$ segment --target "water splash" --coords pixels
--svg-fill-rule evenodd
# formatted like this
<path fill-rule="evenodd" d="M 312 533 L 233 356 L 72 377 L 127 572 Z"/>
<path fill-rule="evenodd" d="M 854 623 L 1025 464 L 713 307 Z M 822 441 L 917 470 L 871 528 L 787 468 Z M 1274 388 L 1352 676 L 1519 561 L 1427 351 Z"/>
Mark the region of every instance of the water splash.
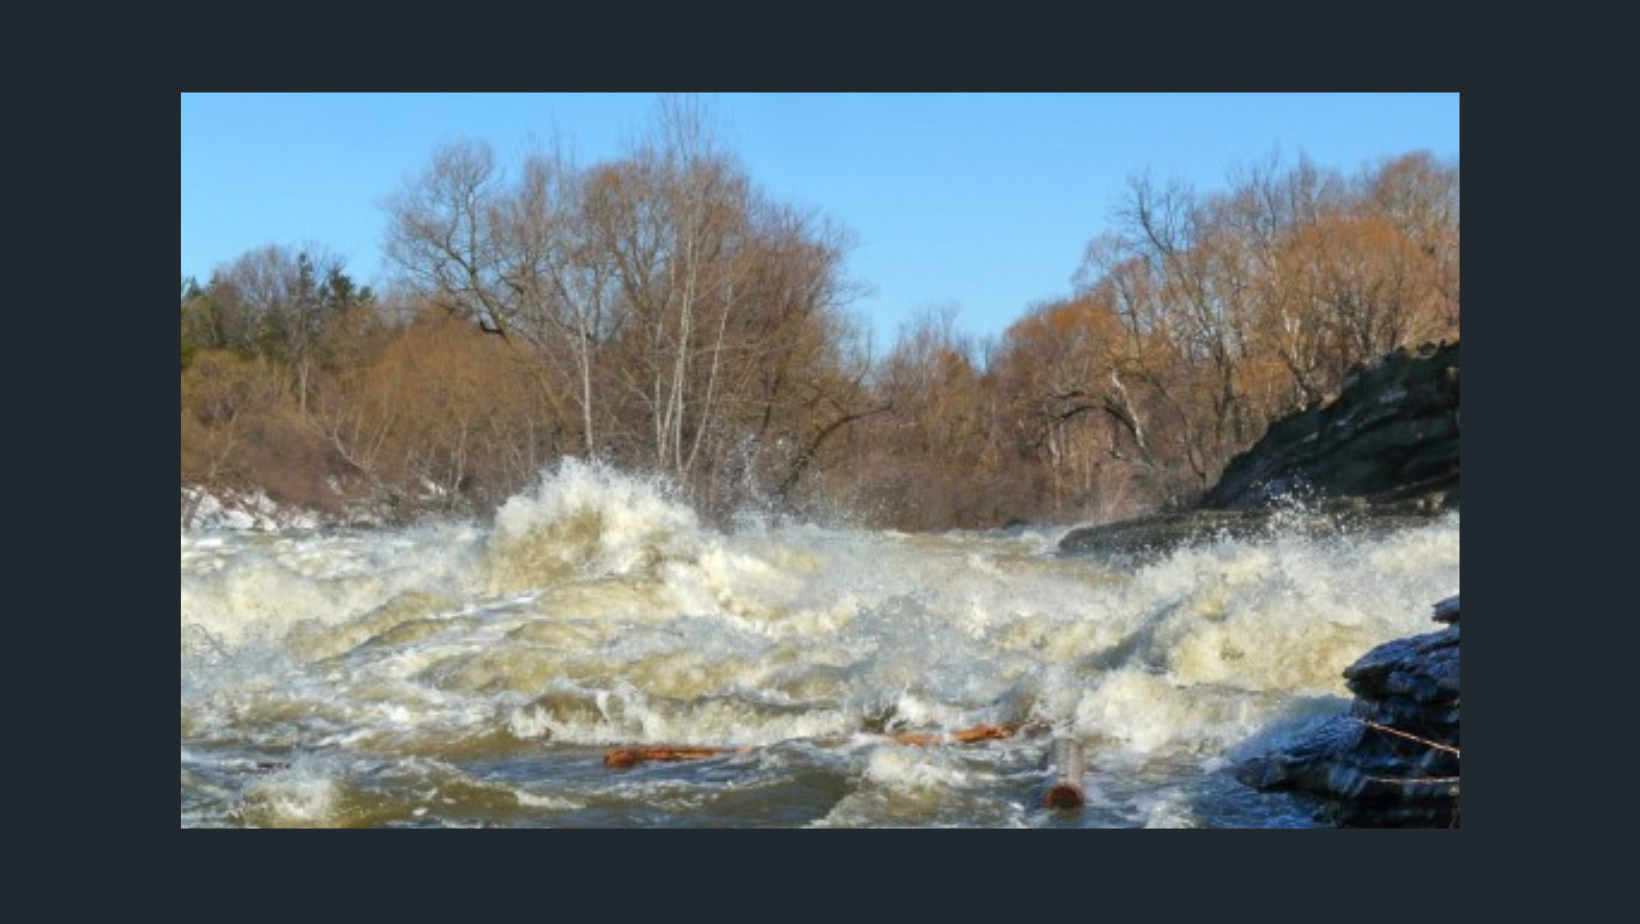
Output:
<path fill-rule="evenodd" d="M 903 754 L 880 746 L 881 733 L 1031 721 L 1086 741 L 1096 767 L 1156 785 L 1139 793 L 1115 787 L 1109 817 L 1123 824 L 1209 823 L 1249 812 L 1220 790 L 1182 807 L 1179 799 L 1251 735 L 1341 704 L 1341 669 L 1377 642 L 1424 630 L 1428 603 L 1459 591 L 1459 518 L 1387 535 L 1276 535 L 1205 543 L 1126 570 L 1052 555 L 1050 534 L 911 536 L 753 521 L 728 534 L 707 529 L 658 483 L 571 463 L 504 507 L 489 530 L 456 524 L 393 532 L 292 536 L 182 535 L 183 745 L 206 741 L 260 753 L 292 750 L 336 756 L 336 790 L 308 780 L 293 788 L 246 787 L 263 809 L 246 821 L 337 823 L 335 807 L 356 781 L 352 761 L 412 758 L 451 762 L 517 789 L 508 761 L 529 760 L 532 806 L 485 796 L 485 824 L 547 818 L 548 798 L 586 824 L 647 818 L 620 781 L 579 767 L 607 744 L 767 746 L 798 764 L 744 762 L 704 787 L 697 821 L 759 815 L 739 800 L 770 799 L 766 811 L 834 799 L 791 823 L 962 824 L 948 801 L 906 811 L 934 790 L 961 791 L 968 824 L 1040 823 L 1024 806 L 1034 743 L 967 753 Z M 720 788 L 751 774 L 761 781 L 749 790 Z"/>

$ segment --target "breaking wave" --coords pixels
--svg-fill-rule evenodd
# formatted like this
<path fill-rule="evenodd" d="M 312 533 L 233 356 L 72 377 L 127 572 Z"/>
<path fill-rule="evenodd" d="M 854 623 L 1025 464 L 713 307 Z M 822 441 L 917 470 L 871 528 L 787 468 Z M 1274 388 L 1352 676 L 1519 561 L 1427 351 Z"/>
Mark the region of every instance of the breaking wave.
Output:
<path fill-rule="evenodd" d="M 257 535 L 183 532 L 181 543 L 184 824 L 495 823 L 616 823 L 1007 824 L 1037 823 L 1025 791 L 1041 746 L 1028 740 L 969 749 L 909 750 L 884 745 L 883 734 L 1020 722 L 1085 740 L 1093 773 L 1120 777 L 1106 791 L 1109 824 L 1213 823 L 1252 809 L 1213 776 L 1244 740 L 1340 708 L 1341 670 L 1377 642 L 1427 629 L 1427 605 L 1459 591 L 1459 517 L 1404 532 L 1318 539 L 1286 534 L 1202 544 L 1127 569 L 1054 554 L 1056 534 L 915 536 L 788 524 L 714 532 L 660 484 L 586 464 L 566 464 L 502 508 L 489 528 L 454 523 L 397 531 Z M 637 744 L 760 747 L 757 753 L 651 781 L 593 771 L 600 747 Z M 427 781 L 383 771 L 406 760 L 434 763 L 455 802 L 422 799 Z M 223 772 L 222 759 L 289 765 L 270 774 Z M 190 790 L 190 756 L 207 751 L 219 764 L 195 766 Z"/>

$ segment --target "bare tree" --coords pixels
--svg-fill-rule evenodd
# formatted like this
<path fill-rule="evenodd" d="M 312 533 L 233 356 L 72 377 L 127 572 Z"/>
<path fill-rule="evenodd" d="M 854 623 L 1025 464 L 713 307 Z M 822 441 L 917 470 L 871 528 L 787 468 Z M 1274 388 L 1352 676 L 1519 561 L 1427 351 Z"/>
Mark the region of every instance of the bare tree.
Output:
<path fill-rule="evenodd" d="M 430 167 L 388 202 L 389 226 L 385 253 L 417 290 L 428 294 L 450 313 L 473 319 L 487 330 L 506 338 L 521 311 L 522 294 L 507 276 L 497 213 L 503 179 L 490 146 L 471 142 L 446 145 L 435 152 Z"/>
<path fill-rule="evenodd" d="M 593 234 L 587 176 L 568 161 L 561 146 L 532 156 L 525 163 L 520 185 L 503 205 L 506 224 L 508 275 L 521 295 L 528 335 L 549 362 L 558 355 L 560 345 L 567 347 L 581 413 L 584 444 L 588 458 L 598 456 L 596 364 L 605 342 L 617 324 L 613 264 Z"/>

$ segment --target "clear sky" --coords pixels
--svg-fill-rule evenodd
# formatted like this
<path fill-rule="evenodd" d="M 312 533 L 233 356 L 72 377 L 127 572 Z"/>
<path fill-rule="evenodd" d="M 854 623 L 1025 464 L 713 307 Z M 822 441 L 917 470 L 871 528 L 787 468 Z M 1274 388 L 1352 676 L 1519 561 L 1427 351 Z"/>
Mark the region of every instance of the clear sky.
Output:
<path fill-rule="evenodd" d="M 1068 294 L 1085 245 L 1104 230 L 1107 215 L 1129 176 L 1145 170 L 1212 190 L 1233 166 L 1305 152 L 1321 165 L 1350 169 L 1420 148 L 1454 159 L 1459 152 L 1459 95 L 705 94 L 724 136 L 758 183 L 777 200 L 815 208 L 852 229 L 858 242 L 848 269 L 872 290 L 854 305 L 887 338 L 904 318 L 928 306 L 955 304 L 964 327 L 979 334 L 999 333 L 1032 303 Z M 488 140 L 508 158 L 556 132 L 571 139 L 583 163 L 617 156 L 650 118 L 656 101 L 648 94 L 416 95 L 181 95 L 181 267 L 184 274 L 206 277 L 215 265 L 262 244 L 320 242 L 347 257 L 356 277 L 380 285 L 391 270 L 381 259 L 382 200 L 425 165 L 438 143 L 465 138 Z"/>

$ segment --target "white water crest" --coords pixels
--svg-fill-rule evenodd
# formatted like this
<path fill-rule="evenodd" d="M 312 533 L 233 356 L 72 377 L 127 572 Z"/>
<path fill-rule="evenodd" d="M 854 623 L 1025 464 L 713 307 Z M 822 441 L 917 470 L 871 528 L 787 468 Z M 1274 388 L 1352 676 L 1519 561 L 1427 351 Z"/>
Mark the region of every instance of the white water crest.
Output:
<path fill-rule="evenodd" d="M 1288 800 L 1244 792 L 1222 770 L 1246 748 L 1344 706 L 1341 671 L 1378 642 L 1431 630 L 1429 604 L 1459 592 L 1459 517 L 1392 534 L 1317 539 L 1287 534 L 1203 544 L 1120 569 L 1091 558 L 1059 558 L 1055 532 L 918 536 L 794 525 L 712 531 L 658 483 L 572 462 L 502 508 L 489 528 L 457 523 L 395 531 L 263 535 L 183 532 L 181 549 L 183 824 L 352 824 L 1035 825 L 1064 823 L 1035 809 L 1033 792 L 1047 740 L 1056 733 L 1085 741 L 1096 802 L 1076 823 L 1115 826 L 1302 824 L 1308 816 Z M 609 772 L 599 763 L 603 747 L 647 744 L 754 749 L 714 761 Z M 966 747 L 900 748 L 884 736 L 899 732 L 946 732 L 983 723 L 1027 723 L 1042 734 Z"/>

